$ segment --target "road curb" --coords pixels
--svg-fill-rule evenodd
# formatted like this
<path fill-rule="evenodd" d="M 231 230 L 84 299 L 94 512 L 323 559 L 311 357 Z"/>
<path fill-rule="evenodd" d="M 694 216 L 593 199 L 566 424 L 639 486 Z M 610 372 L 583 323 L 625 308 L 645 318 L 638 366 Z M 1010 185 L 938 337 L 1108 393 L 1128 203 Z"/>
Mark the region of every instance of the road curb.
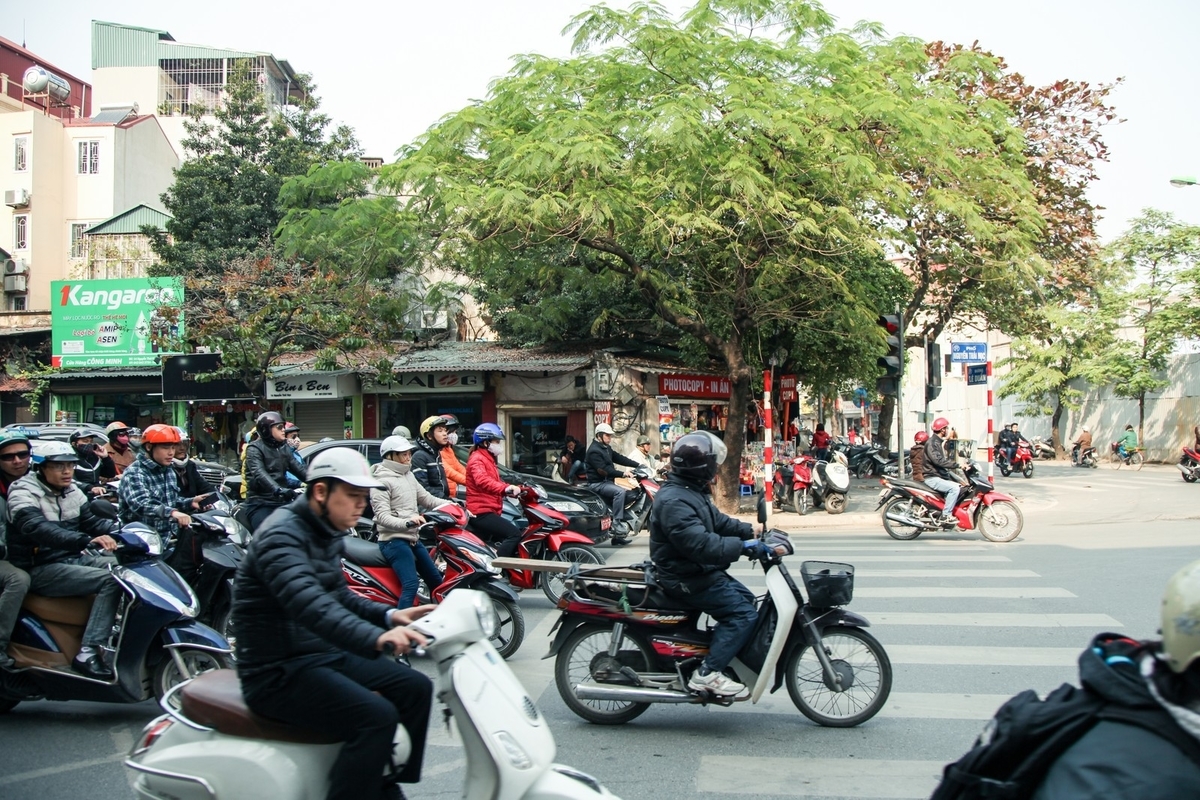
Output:
<path fill-rule="evenodd" d="M 788 512 L 775 512 L 770 515 L 769 526 L 783 530 L 809 530 L 830 528 L 860 527 L 874 525 L 880 521 L 879 513 L 845 513 L 832 515 L 820 510 L 801 516 Z M 756 515 L 751 513 L 736 514 L 738 519 L 755 524 L 757 523 Z"/>

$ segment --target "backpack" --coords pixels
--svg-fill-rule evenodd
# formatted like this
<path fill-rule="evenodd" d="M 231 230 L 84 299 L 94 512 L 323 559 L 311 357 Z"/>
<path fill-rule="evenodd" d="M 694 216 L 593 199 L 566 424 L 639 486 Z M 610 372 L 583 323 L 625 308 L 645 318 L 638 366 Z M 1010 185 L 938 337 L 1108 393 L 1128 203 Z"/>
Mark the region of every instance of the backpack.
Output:
<path fill-rule="evenodd" d="M 989 722 L 971 750 L 957 761 L 945 767 L 942 780 L 929 800 L 955 800 L 974 798 L 1001 800 L 1030 797 L 1045 778 L 1054 762 L 1101 720 L 1115 721 L 1144 728 L 1171 742 L 1194 761 L 1200 763 L 1200 742 L 1180 728 L 1166 710 L 1160 707 L 1132 707 L 1113 704 L 1094 692 L 1064 683 L 1043 700 L 1032 690 L 1026 690 L 1007 701 Z"/>

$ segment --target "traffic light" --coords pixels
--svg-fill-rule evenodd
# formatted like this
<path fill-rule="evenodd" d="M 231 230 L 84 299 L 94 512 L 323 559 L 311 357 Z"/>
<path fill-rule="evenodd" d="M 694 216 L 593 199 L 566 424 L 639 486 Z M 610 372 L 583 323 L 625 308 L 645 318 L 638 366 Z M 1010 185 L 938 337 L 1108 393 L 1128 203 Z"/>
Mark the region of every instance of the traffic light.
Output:
<path fill-rule="evenodd" d="M 884 328 L 887 332 L 886 340 L 888 347 L 888 354 L 879 358 L 876 364 L 884 370 L 884 375 L 877 379 L 876 388 L 880 395 L 898 397 L 900 392 L 900 386 L 902 375 L 903 348 L 901 340 L 901 322 L 898 315 L 880 315 L 877 319 L 877 325 Z"/>
<path fill-rule="evenodd" d="M 942 388 L 942 373 L 941 354 L 940 345 L 935 342 L 929 342 L 926 349 L 927 360 L 926 402 L 931 402 L 939 396 Z"/>

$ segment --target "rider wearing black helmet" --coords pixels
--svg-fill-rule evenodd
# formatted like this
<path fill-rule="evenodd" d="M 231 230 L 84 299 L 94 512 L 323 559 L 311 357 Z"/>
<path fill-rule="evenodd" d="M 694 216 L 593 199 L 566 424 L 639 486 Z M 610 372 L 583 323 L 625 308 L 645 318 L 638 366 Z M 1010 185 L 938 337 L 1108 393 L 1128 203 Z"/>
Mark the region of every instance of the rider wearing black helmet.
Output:
<path fill-rule="evenodd" d="M 293 459 L 292 450 L 286 443 L 286 424 L 279 412 L 269 411 L 260 415 L 256 421 L 257 438 L 246 446 L 244 458 L 243 483 L 247 497 L 247 514 L 251 530 L 255 530 L 273 511 L 287 503 L 291 496 L 287 478 L 289 471 L 302 481 L 306 478 L 304 467 Z"/>
<path fill-rule="evenodd" d="M 712 635 L 709 653 L 688 682 L 689 689 L 724 696 L 737 695 L 746 687 L 722 674 L 750 636 L 757 615 L 754 594 L 726 572 L 729 566 L 744 554 L 765 546 L 755 538 L 752 527 L 719 511 L 711 499 L 710 486 L 728 451 L 722 441 L 709 431 L 698 431 L 679 437 L 672 450 L 670 474 L 655 499 L 650 520 L 650 556 L 657 569 L 658 583 L 671 598 L 703 611 L 719 622 Z"/>
<path fill-rule="evenodd" d="M 104 443 L 96 442 L 97 438 L 107 438 L 83 427 L 70 433 L 69 442 L 79 459 L 75 466 L 74 479 L 87 494 L 98 495 L 105 493 L 104 483 L 117 477 L 117 468 Z"/>

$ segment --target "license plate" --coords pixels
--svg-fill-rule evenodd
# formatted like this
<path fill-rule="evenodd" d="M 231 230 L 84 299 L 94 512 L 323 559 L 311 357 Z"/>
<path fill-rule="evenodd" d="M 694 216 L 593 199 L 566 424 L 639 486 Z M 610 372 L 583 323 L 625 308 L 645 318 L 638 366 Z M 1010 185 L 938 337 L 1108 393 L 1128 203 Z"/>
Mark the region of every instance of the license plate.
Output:
<path fill-rule="evenodd" d="M 610 530 L 612 525 L 612 521 L 611 517 L 605 517 L 601 519 L 600 526 L 601 530 L 604 531 Z"/>

